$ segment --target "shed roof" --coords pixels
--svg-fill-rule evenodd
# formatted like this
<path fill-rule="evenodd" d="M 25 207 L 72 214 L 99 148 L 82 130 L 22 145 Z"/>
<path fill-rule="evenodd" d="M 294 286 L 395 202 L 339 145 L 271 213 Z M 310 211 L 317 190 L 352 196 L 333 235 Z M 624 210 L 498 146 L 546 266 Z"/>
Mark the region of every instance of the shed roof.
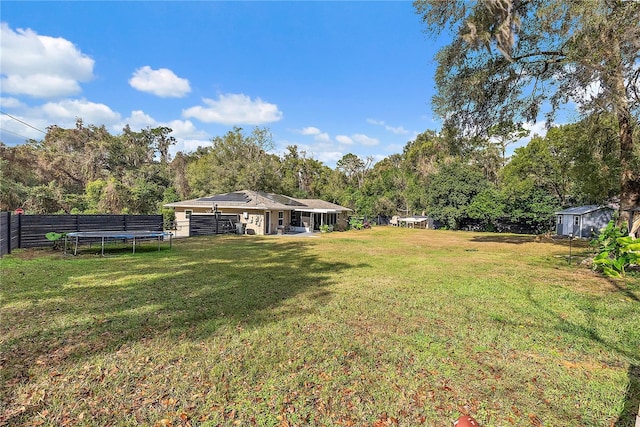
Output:
<path fill-rule="evenodd" d="M 585 205 L 583 206 L 571 207 L 555 213 L 557 215 L 582 215 L 597 211 L 602 209 L 613 210 L 612 208 L 606 206 L 596 205 Z"/>

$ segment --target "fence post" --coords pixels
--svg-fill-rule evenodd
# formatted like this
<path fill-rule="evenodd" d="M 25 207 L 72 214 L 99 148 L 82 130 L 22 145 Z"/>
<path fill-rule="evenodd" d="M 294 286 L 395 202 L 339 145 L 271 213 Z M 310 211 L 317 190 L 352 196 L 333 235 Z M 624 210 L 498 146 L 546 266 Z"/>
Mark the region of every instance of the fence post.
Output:
<path fill-rule="evenodd" d="M 12 216 L 11 212 L 7 212 L 7 240 L 7 253 L 11 255 L 12 249 L 12 235 L 11 230 Z"/>
<path fill-rule="evenodd" d="M 18 248 L 22 248 L 22 216 L 24 215 L 20 214 L 22 215 L 17 215 L 18 223 L 17 231 L 18 237 Z"/>

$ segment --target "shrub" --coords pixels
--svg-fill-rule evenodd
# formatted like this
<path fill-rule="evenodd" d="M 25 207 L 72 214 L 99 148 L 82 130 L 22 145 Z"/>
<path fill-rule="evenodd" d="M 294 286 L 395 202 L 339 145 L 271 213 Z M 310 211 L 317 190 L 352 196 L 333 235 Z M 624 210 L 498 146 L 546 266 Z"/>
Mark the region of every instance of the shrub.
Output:
<path fill-rule="evenodd" d="M 597 248 L 598 253 L 595 257 L 593 263 L 595 270 L 601 272 L 608 277 L 616 278 L 620 278 L 625 276 L 627 268 L 631 265 L 640 263 L 640 240 L 634 240 L 628 233 L 625 227 L 615 227 L 615 223 L 612 219 L 608 224 L 592 242 Z"/>

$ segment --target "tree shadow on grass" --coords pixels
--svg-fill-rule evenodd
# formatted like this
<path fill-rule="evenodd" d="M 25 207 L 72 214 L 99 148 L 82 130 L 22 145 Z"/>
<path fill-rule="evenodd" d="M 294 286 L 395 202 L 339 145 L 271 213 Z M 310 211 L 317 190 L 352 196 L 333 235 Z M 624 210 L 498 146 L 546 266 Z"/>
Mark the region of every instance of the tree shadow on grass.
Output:
<path fill-rule="evenodd" d="M 625 402 L 623 411 L 619 416 L 615 426 L 626 426 L 633 427 L 635 424 L 635 416 L 638 412 L 638 407 L 640 404 L 640 370 L 637 363 L 639 355 L 632 350 L 623 347 L 620 343 L 616 343 L 608 340 L 602 336 L 594 325 L 594 322 L 588 322 L 584 325 L 567 319 L 560 313 L 558 313 L 542 304 L 534 298 L 530 290 L 525 290 L 527 297 L 533 306 L 535 307 L 548 318 L 556 322 L 555 329 L 563 333 L 570 334 L 579 339 L 584 339 L 590 341 L 595 345 L 599 346 L 616 355 L 623 360 L 626 359 L 630 361 L 628 372 L 629 386 L 625 398 Z"/>
<path fill-rule="evenodd" d="M 628 375 L 629 384 L 625 398 L 625 404 L 623 410 L 614 426 L 615 427 L 632 427 L 637 426 L 637 419 L 640 419 L 640 415 L 638 415 L 640 404 L 640 365 L 634 364 L 629 366 Z"/>
<path fill-rule="evenodd" d="M 497 234 L 484 235 L 480 236 L 474 236 L 470 241 L 481 243 L 497 243 L 520 244 L 531 243 L 536 241 L 535 236 L 527 235 L 504 235 L 495 233 Z"/>
<path fill-rule="evenodd" d="M 551 347 L 570 344 L 564 340 L 555 342 L 554 337 L 567 337 L 578 344 L 582 343 L 591 348 L 600 348 L 613 359 L 605 361 L 613 370 L 628 366 L 628 376 L 629 384 L 624 400 L 624 408 L 613 425 L 617 427 L 634 427 L 640 401 L 640 369 L 638 363 L 640 355 L 636 352 L 633 343 L 628 343 L 623 339 L 612 339 L 599 329 L 597 319 L 598 313 L 589 305 L 576 302 L 575 309 L 583 313 L 584 319 L 568 317 L 566 312 L 557 309 L 543 300 L 535 297 L 531 289 L 521 290 L 528 304 L 521 306 L 510 306 L 506 309 L 514 312 L 514 319 L 530 319 L 527 325 L 523 325 L 522 321 L 512 320 L 508 312 L 503 312 L 498 315 L 489 314 L 490 318 L 502 328 L 506 327 L 514 331 L 524 328 L 531 328 L 542 333 L 543 337 L 536 337 L 538 343 L 545 337 Z M 592 356 L 586 357 L 582 360 L 563 360 L 562 350 L 559 355 L 553 350 L 548 353 L 561 358 L 553 360 L 550 356 L 530 357 L 529 370 L 510 371 L 511 384 L 528 384 L 531 379 L 530 371 L 544 372 L 544 366 L 551 361 L 565 363 L 571 369 L 578 367 L 587 370 L 592 368 L 592 363 L 599 367 L 605 362 Z M 533 388 L 534 393 L 540 393 L 539 400 L 545 402 L 545 410 L 567 420 L 574 419 L 580 414 L 562 402 L 546 398 L 544 389 Z M 491 373 L 495 365 L 495 361 L 478 359 L 478 363 L 483 367 L 483 371 Z M 617 333 L 624 334 L 624 328 Z"/>
<path fill-rule="evenodd" d="M 550 244 L 569 248 L 570 245 L 577 250 L 585 249 L 589 247 L 589 241 L 582 239 L 572 239 L 570 242 L 568 238 L 552 238 L 543 236 L 525 235 L 518 235 L 493 233 L 484 235 L 474 236 L 471 240 L 472 242 L 483 243 L 501 243 L 519 245 L 517 244 L 535 243 Z"/>
<path fill-rule="evenodd" d="M 342 270 L 367 266 L 323 261 L 312 251 L 312 242 L 225 237 L 191 239 L 176 243 L 171 251 L 154 251 L 104 258 L 94 256 L 49 260 L 50 265 L 21 263 L 18 272 L 11 268 L 3 272 L 2 333 L 6 337 L 1 344 L 0 362 L 2 379 L 0 398 L 8 407 L 16 399 L 11 387 L 29 382 L 29 370 L 34 364 L 53 367 L 64 361 L 88 358 L 96 354 L 114 351 L 126 343 L 142 341 L 162 335 L 197 341 L 210 336 L 223 327 L 254 327 L 296 316 L 313 309 L 313 305 L 300 303 L 306 298 L 317 304 L 331 298 L 331 292 L 327 288 Z M 10 423 L 19 420 L 7 418 L 3 420 Z"/>
<path fill-rule="evenodd" d="M 607 278 L 608 282 L 619 292 L 631 300 L 635 301 L 636 303 L 640 302 L 640 298 L 636 294 L 633 289 L 630 288 L 626 283 L 622 284 L 619 280 L 616 280 L 611 278 Z"/>

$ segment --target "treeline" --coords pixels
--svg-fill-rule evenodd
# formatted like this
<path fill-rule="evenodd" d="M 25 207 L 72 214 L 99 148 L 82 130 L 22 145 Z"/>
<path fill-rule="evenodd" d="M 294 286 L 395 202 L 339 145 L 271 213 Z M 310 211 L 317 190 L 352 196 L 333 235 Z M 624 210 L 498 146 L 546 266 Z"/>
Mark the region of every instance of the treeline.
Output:
<path fill-rule="evenodd" d="M 134 132 L 127 126 L 120 135 L 111 135 L 104 126 L 84 125 L 80 119 L 73 130 L 50 126 L 44 139 L 10 147 L 0 143 L 0 209 L 11 211 L 21 206 L 29 213 L 119 213 L 139 214 L 160 213 L 164 203 L 244 189 L 278 193 L 301 198 L 320 198 L 352 208 L 358 215 L 371 216 L 384 215 L 427 214 L 448 228 L 457 229 L 472 225 L 477 228 L 491 230 L 507 224 L 519 224 L 532 231 L 544 232 L 552 226 L 555 210 L 569 205 L 611 201 L 619 192 L 619 152 L 616 121 L 610 116 L 592 116 L 580 122 L 550 129 L 545 137 L 534 136 L 526 147 L 518 148 L 510 159 L 506 157 L 507 146 L 526 134 L 518 125 L 506 124 L 494 127 L 491 138 L 461 138 L 454 132 L 426 131 L 407 143 L 401 152 L 376 163 L 349 153 L 338 161 L 335 170 L 309 157 L 296 146 L 289 146 L 283 155 L 273 154 L 274 146 L 269 129 L 256 128 L 248 134 L 238 127 L 212 140 L 211 145 L 190 153 L 179 152 L 171 159 L 169 153 L 175 140 L 166 126 Z"/>

